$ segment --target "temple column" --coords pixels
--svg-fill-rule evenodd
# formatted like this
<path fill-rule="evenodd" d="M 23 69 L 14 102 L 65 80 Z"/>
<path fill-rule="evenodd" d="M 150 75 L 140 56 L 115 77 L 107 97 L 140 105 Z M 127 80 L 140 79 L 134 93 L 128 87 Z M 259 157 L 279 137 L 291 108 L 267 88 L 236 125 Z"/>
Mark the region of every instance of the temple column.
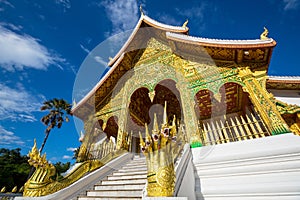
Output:
<path fill-rule="evenodd" d="M 270 95 L 263 86 L 264 80 L 266 76 L 266 71 L 260 72 L 262 71 L 253 72 L 247 67 L 245 68 L 239 68 L 239 75 L 245 85 L 243 88 L 243 90 L 249 93 L 249 97 L 253 104 L 256 110 L 260 115 L 264 122 L 268 128 L 272 135 L 280 134 L 290 132 L 288 125 L 285 122 L 278 111 L 275 104 L 270 100 L 271 96 Z M 258 81 L 261 80 L 261 83 Z"/>
<path fill-rule="evenodd" d="M 191 91 L 187 89 L 188 87 L 187 83 L 183 82 L 180 82 L 176 84 L 176 86 L 180 93 L 181 103 L 184 120 L 185 127 L 187 139 L 190 143 L 192 147 L 197 147 L 202 146 L 200 135 L 201 132 L 198 127 L 196 114 L 194 110 L 194 104 Z"/>
<path fill-rule="evenodd" d="M 126 136 L 126 126 L 128 110 L 126 104 L 124 106 L 124 103 L 120 111 L 120 116 L 118 124 L 119 126 L 117 139 L 116 146 L 117 149 L 121 149 L 125 147 L 124 144 Z M 126 99 L 125 97 L 124 99 Z"/>

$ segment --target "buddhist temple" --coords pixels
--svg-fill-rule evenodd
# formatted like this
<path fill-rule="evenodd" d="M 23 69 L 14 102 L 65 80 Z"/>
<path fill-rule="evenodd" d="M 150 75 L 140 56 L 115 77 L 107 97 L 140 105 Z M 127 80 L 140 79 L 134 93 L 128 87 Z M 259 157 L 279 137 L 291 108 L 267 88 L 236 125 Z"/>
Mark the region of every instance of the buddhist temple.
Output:
<path fill-rule="evenodd" d="M 45 196 L 49 199 L 138 199 L 157 198 L 214 200 L 227 199 L 300 199 L 300 103 L 299 99 L 300 85 L 300 77 L 268 76 L 268 69 L 276 41 L 268 36 L 268 29 L 262 30 L 262 34 L 255 36 L 259 39 L 233 40 L 202 38 L 189 35 L 188 20 L 181 26 L 174 26 L 161 23 L 142 13 L 140 18 L 128 39 L 116 55 L 108 61 L 109 70 L 86 96 L 72 108 L 73 114 L 84 122 L 84 133 L 77 160 L 80 164 L 63 179 L 58 181 L 50 179 L 55 169 L 33 146 L 31 160 L 37 170 L 25 185 L 24 196 Z"/>

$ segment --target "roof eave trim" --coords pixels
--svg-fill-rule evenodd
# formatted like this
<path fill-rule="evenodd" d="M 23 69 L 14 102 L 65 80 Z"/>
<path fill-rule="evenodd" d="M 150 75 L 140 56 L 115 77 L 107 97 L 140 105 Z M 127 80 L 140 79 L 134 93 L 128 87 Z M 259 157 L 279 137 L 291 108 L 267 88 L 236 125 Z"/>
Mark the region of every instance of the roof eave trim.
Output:
<path fill-rule="evenodd" d="M 120 56 L 126 49 L 129 44 L 132 40 L 137 32 L 143 20 L 143 16 L 142 14 L 138 22 L 133 30 L 131 34 L 125 43 L 119 51 L 114 57 L 115 58 L 111 59 L 108 63 L 108 66 L 112 66 Z"/>
<path fill-rule="evenodd" d="M 257 39 L 249 40 L 231 40 L 213 39 L 197 37 L 186 35 L 169 32 L 166 32 L 166 37 L 171 40 L 182 42 L 185 42 L 195 44 L 201 44 L 205 46 L 219 46 L 231 48 L 250 47 L 255 47 L 259 46 L 268 47 L 272 47 L 276 45 L 276 41 L 271 38 L 264 40 Z"/>
<path fill-rule="evenodd" d="M 98 89 L 106 80 L 112 73 L 124 57 L 125 54 L 123 52 L 121 55 L 110 69 L 102 78 L 93 88 L 94 89 L 90 90 L 88 94 L 84 96 L 84 98 L 79 101 L 76 105 L 76 106 L 72 108 L 71 112 L 73 113 L 87 101 L 93 96 Z"/>

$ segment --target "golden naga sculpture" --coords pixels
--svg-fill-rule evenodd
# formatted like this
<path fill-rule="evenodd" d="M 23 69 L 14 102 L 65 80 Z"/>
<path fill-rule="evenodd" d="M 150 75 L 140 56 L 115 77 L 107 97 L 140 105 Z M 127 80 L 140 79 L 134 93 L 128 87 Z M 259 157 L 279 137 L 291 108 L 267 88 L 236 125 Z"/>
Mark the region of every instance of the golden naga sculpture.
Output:
<path fill-rule="evenodd" d="M 58 191 L 70 185 L 81 178 L 88 173 L 92 171 L 101 167 L 113 159 L 114 159 L 126 152 L 122 150 L 116 150 L 112 144 L 111 140 L 102 143 L 102 148 L 98 149 L 97 153 L 102 156 L 98 158 L 92 158 L 83 162 L 81 162 L 79 166 L 71 171 L 71 172 L 60 180 L 56 180 L 56 170 L 54 166 L 46 160 L 46 155 L 41 156 L 38 150 L 36 145 L 36 141 L 34 141 L 34 145 L 32 149 L 29 153 L 30 158 L 28 161 L 30 165 L 36 167 L 35 171 L 31 177 L 27 181 L 24 186 L 23 196 L 36 197 L 48 195 Z"/>
<path fill-rule="evenodd" d="M 30 159 L 28 161 L 30 165 L 36 168 L 35 172 L 33 174 L 30 178 L 25 184 L 24 187 L 24 191 L 23 195 L 26 196 L 41 196 L 45 193 L 44 192 L 43 190 L 39 190 L 40 187 L 48 184 L 52 182 L 54 181 L 52 180 L 54 179 L 50 178 L 56 174 L 56 170 L 54 166 L 50 163 L 48 162 L 46 158 L 46 153 L 42 156 L 41 156 L 39 151 L 37 148 L 36 144 L 36 140 L 34 140 L 34 145 L 29 153 L 29 157 Z"/>
<path fill-rule="evenodd" d="M 263 32 L 260 36 L 260 39 L 263 40 L 270 39 L 266 36 L 268 36 L 268 32 L 269 33 L 267 28 L 265 27 L 264 26 L 264 31 Z"/>
<path fill-rule="evenodd" d="M 148 170 L 147 175 L 147 196 L 151 197 L 166 196 L 173 196 L 175 184 L 175 177 L 173 153 L 172 147 L 173 147 L 172 143 L 175 143 L 177 134 L 176 123 L 175 115 L 171 126 L 168 125 L 166 110 L 166 104 L 164 110 L 163 123 L 160 130 L 157 121 L 156 114 L 154 114 L 154 122 L 153 126 L 152 135 L 150 136 L 147 124 L 145 124 L 145 142 L 140 132 L 140 143 L 141 149 L 146 158 L 147 166 Z"/>

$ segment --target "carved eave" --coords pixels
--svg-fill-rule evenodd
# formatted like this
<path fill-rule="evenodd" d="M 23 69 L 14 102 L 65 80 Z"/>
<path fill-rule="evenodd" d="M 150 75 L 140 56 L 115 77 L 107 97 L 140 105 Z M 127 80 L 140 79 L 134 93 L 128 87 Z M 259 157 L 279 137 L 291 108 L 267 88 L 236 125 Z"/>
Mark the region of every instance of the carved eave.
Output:
<path fill-rule="evenodd" d="M 266 85 L 267 89 L 286 90 L 300 90 L 300 76 L 269 76 L 267 80 L 267 81 Z"/>
<path fill-rule="evenodd" d="M 216 62 L 233 62 L 237 64 L 243 65 L 247 65 L 251 67 L 255 67 L 264 68 L 267 70 L 270 60 L 273 48 L 276 46 L 276 41 L 270 38 L 263 40 L 258 39 L 248 40 L 229 40 L 213 39 L 197 37 L 168 32 L 166 34 L 167 38 L 172 45 L 170 45 L 175 53 L 185 56 L 191 60 L 191 56 L 198 57 L 205 52 L 211 58 Z"/>
<path fill-rule="evenodd" d="M 152 27 L 158 30 L 166 32 L 172 32 L 180 34 L 188 34 L 189 29 L 187 27 L 175 26 L 164 24 L 155 20 L 151 18 L 146 15 L 142 14 L 137 24 L 133 30 L 131 34 L 128 39 L 120 50 L 115 56 L 108 64 L 108 66 L 112 66 L 115 63 L 122 53 L 131 51 L 132 50 L 130 47 L 137 35 L 140 29 L 144 27 Z M 141 44 L 137 45 L 140 46 L 141 46 Z M 134 47 L 135 49 L 137 48 L 135 47 Z"/>

